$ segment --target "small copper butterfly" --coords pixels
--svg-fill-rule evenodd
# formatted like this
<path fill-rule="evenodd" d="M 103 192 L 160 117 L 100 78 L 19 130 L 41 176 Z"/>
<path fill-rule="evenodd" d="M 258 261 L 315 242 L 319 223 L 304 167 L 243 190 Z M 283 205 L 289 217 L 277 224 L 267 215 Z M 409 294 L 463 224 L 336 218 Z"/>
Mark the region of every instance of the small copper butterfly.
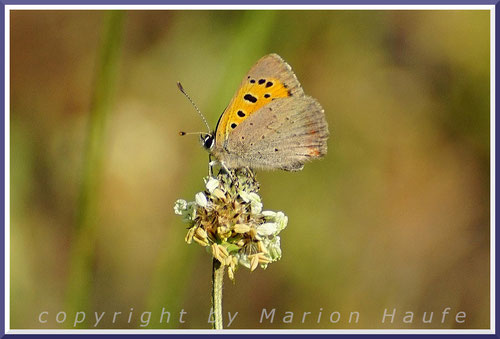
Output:
<path fill-rule="evenodd" d="M 247 167 L 254 169 L 297 171 L 302 169 L 306 162 L 327 155 L 327 141 L 329 134 L 328 126 L 323 109 L 317 100 L 305 94 L 291 67 L 278 54 L 269 54 L 258 60 L 245 76 L 236 93 L 220 117 L 214 132 L 200 133 L 202 146 L 226 169 L 233 169 Z M 180 90 L 189 98 L 179 83 Z M 202 114 L 203 121 L 208 125 Z M 181 131 L 181 135 L 187 134 Z"/>

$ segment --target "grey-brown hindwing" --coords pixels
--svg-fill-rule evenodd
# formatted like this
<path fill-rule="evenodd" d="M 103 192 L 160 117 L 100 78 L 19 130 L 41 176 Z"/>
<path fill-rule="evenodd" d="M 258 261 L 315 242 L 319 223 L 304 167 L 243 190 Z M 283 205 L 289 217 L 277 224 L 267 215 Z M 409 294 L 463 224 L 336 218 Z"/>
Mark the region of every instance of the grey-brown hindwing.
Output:
<path fill-rule="evenodd" d="M 278 99 L 261 108 L 237 127 L 228 139 L 224 147 L 227 152 L 225 162 L 227 166 L 231 168 L 248 166 L 252 168 L 269 169 L 280 169 L 292 171 L 302 169 L 305 162 L 317 158 L 323 157 L 327 152 L 328 127 L 322 107 L 315 99 L 307 96 Z"/>

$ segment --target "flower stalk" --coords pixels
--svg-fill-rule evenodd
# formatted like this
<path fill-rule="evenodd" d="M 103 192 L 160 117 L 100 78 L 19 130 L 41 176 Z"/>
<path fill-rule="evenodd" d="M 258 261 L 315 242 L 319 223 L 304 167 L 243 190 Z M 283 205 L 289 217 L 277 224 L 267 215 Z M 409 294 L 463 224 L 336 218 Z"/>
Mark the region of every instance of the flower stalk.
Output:
<path fill-rule="evenodd" d="M 222 304 L 222 290 L 224 274 L 224 270 L 225 266 L 220 263 L 217 259 L 213 258 L 212 284 L 212 293 L 213 325 L 213 329 L 223 329 Z"/>

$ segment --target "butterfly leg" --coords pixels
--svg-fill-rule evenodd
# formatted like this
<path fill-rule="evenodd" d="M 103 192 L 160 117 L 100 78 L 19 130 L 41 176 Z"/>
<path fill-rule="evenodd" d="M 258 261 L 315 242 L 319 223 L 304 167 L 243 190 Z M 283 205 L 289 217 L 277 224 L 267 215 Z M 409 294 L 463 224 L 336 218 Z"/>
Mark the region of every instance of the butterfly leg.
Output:
<path fill-rule="evenodd" d="M 221 166 L 222 166 L 225 171 L 230 177 L 232 181 L 235 181 L 236 178 L 231 170 L 229 170 L 227 166 L 226 166 L 224 162 L 220 161 Z"/>
<path fill-rule="evenodd" d="M 228 169 L 224 162 L 216 160 L 211 160 L 211 158 L 209 155 L 208 172 L 209 176 L 212 177 L 213 177 L 213 168 L 218 162 L 224 170 L 230 177 L 233 181 L 236 179 L 236 178 L 231 170 Z"/>
<path fill-rule="evenodd" d="M 209 157 L 208 169 L 208 173 L 209 177 L 213 177 L 213 168 L 217 162 L 216 160 L 211 160 Z"/>
<path fill-rule="evenodd" d="M 247 176 L 248 174 L 251 178 L 255 178 L 255 175 L 253 171 L 249 166 L 246 166 L 244 167 L 247 173 Z"/>

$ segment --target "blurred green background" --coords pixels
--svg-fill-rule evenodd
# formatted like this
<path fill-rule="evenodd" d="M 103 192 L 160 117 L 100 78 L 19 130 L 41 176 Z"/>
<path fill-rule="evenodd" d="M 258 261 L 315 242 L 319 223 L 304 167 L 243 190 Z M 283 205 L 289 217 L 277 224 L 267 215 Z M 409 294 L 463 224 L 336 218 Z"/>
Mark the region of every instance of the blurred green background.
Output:
<path fill-rule="evenodd" d="M 141 328 L 140 313 L 152 311 L 149 328 L 209 328 L 211 257 L 200 245 L 184 243 L 185 226 L 172 210 L 176 198 L 192 199 L 203 187 L 207 158 L 196 137 L 178 137 L 178 130 L 199 131 L 205 126 L 175 85 L 179 79 L 214 127 L 247 70 L 264 54 L 277 52 L 292 66 L 306 93 L 316 98 L 324 107 L 330 127 L 329 152 L 325 159 L 307 164 L 301 173 L 257 172 L 265 209 L 285 211 L 290 220 L 282 235 L 283 259 L 266 270 L 238 270 L 235 284 L 225 281 L 224 312 L 240 312 L 230 328 L 489 328 L 490 129 L 490 40 L 488 11 L 134 11 L 115 13 L 103 11 L 12 11 L 11 20 L 10 190 L 11 194 L 11 328 L 72 328 L 76 310 L 89 312 L 82 328 L 94 328 L 95 312 L 107 312 L 97 328 Z M 275 323 L 259 323 L 261 309 L 277 308 Z M 398 310 L 394 324 L 380 323 L 385 308 Z M 293 324 L 285 324 L 279 320 L 287 310 L 296 312 Z M 406 311 L 416 312 L 413 325 L 405 325 L 401 320 Z M 163 307 L 173 314 L 169 324 L 158 322 Z M 327 316 L 336 310 L 342 314 L 340 323 L 330 324 Z M 466 323 L 458 324 L 452 318 L 459 310 L 467 313 Z M 422 324 L 422 313 L 434 311 L 433 324 Z M 347 323 L 350 311 L 360 312 L 359 324 Z M 59 325 L 55 319 L 58 311 L 67 311 L 67 321 Z M 441 324 L 441 310 L 451 306 L 450 316 Z M 37 321 L 41 311 L 49 312 L 45 325 Z M 187 313 L 182 324 L 176 314 L 183 308 Z M 112 324 L 112 312 L 123 312 Z M 324 321 L 315 322 L 321 308 Z M 302 324 L 303 312 L 313 312 Z"/>

